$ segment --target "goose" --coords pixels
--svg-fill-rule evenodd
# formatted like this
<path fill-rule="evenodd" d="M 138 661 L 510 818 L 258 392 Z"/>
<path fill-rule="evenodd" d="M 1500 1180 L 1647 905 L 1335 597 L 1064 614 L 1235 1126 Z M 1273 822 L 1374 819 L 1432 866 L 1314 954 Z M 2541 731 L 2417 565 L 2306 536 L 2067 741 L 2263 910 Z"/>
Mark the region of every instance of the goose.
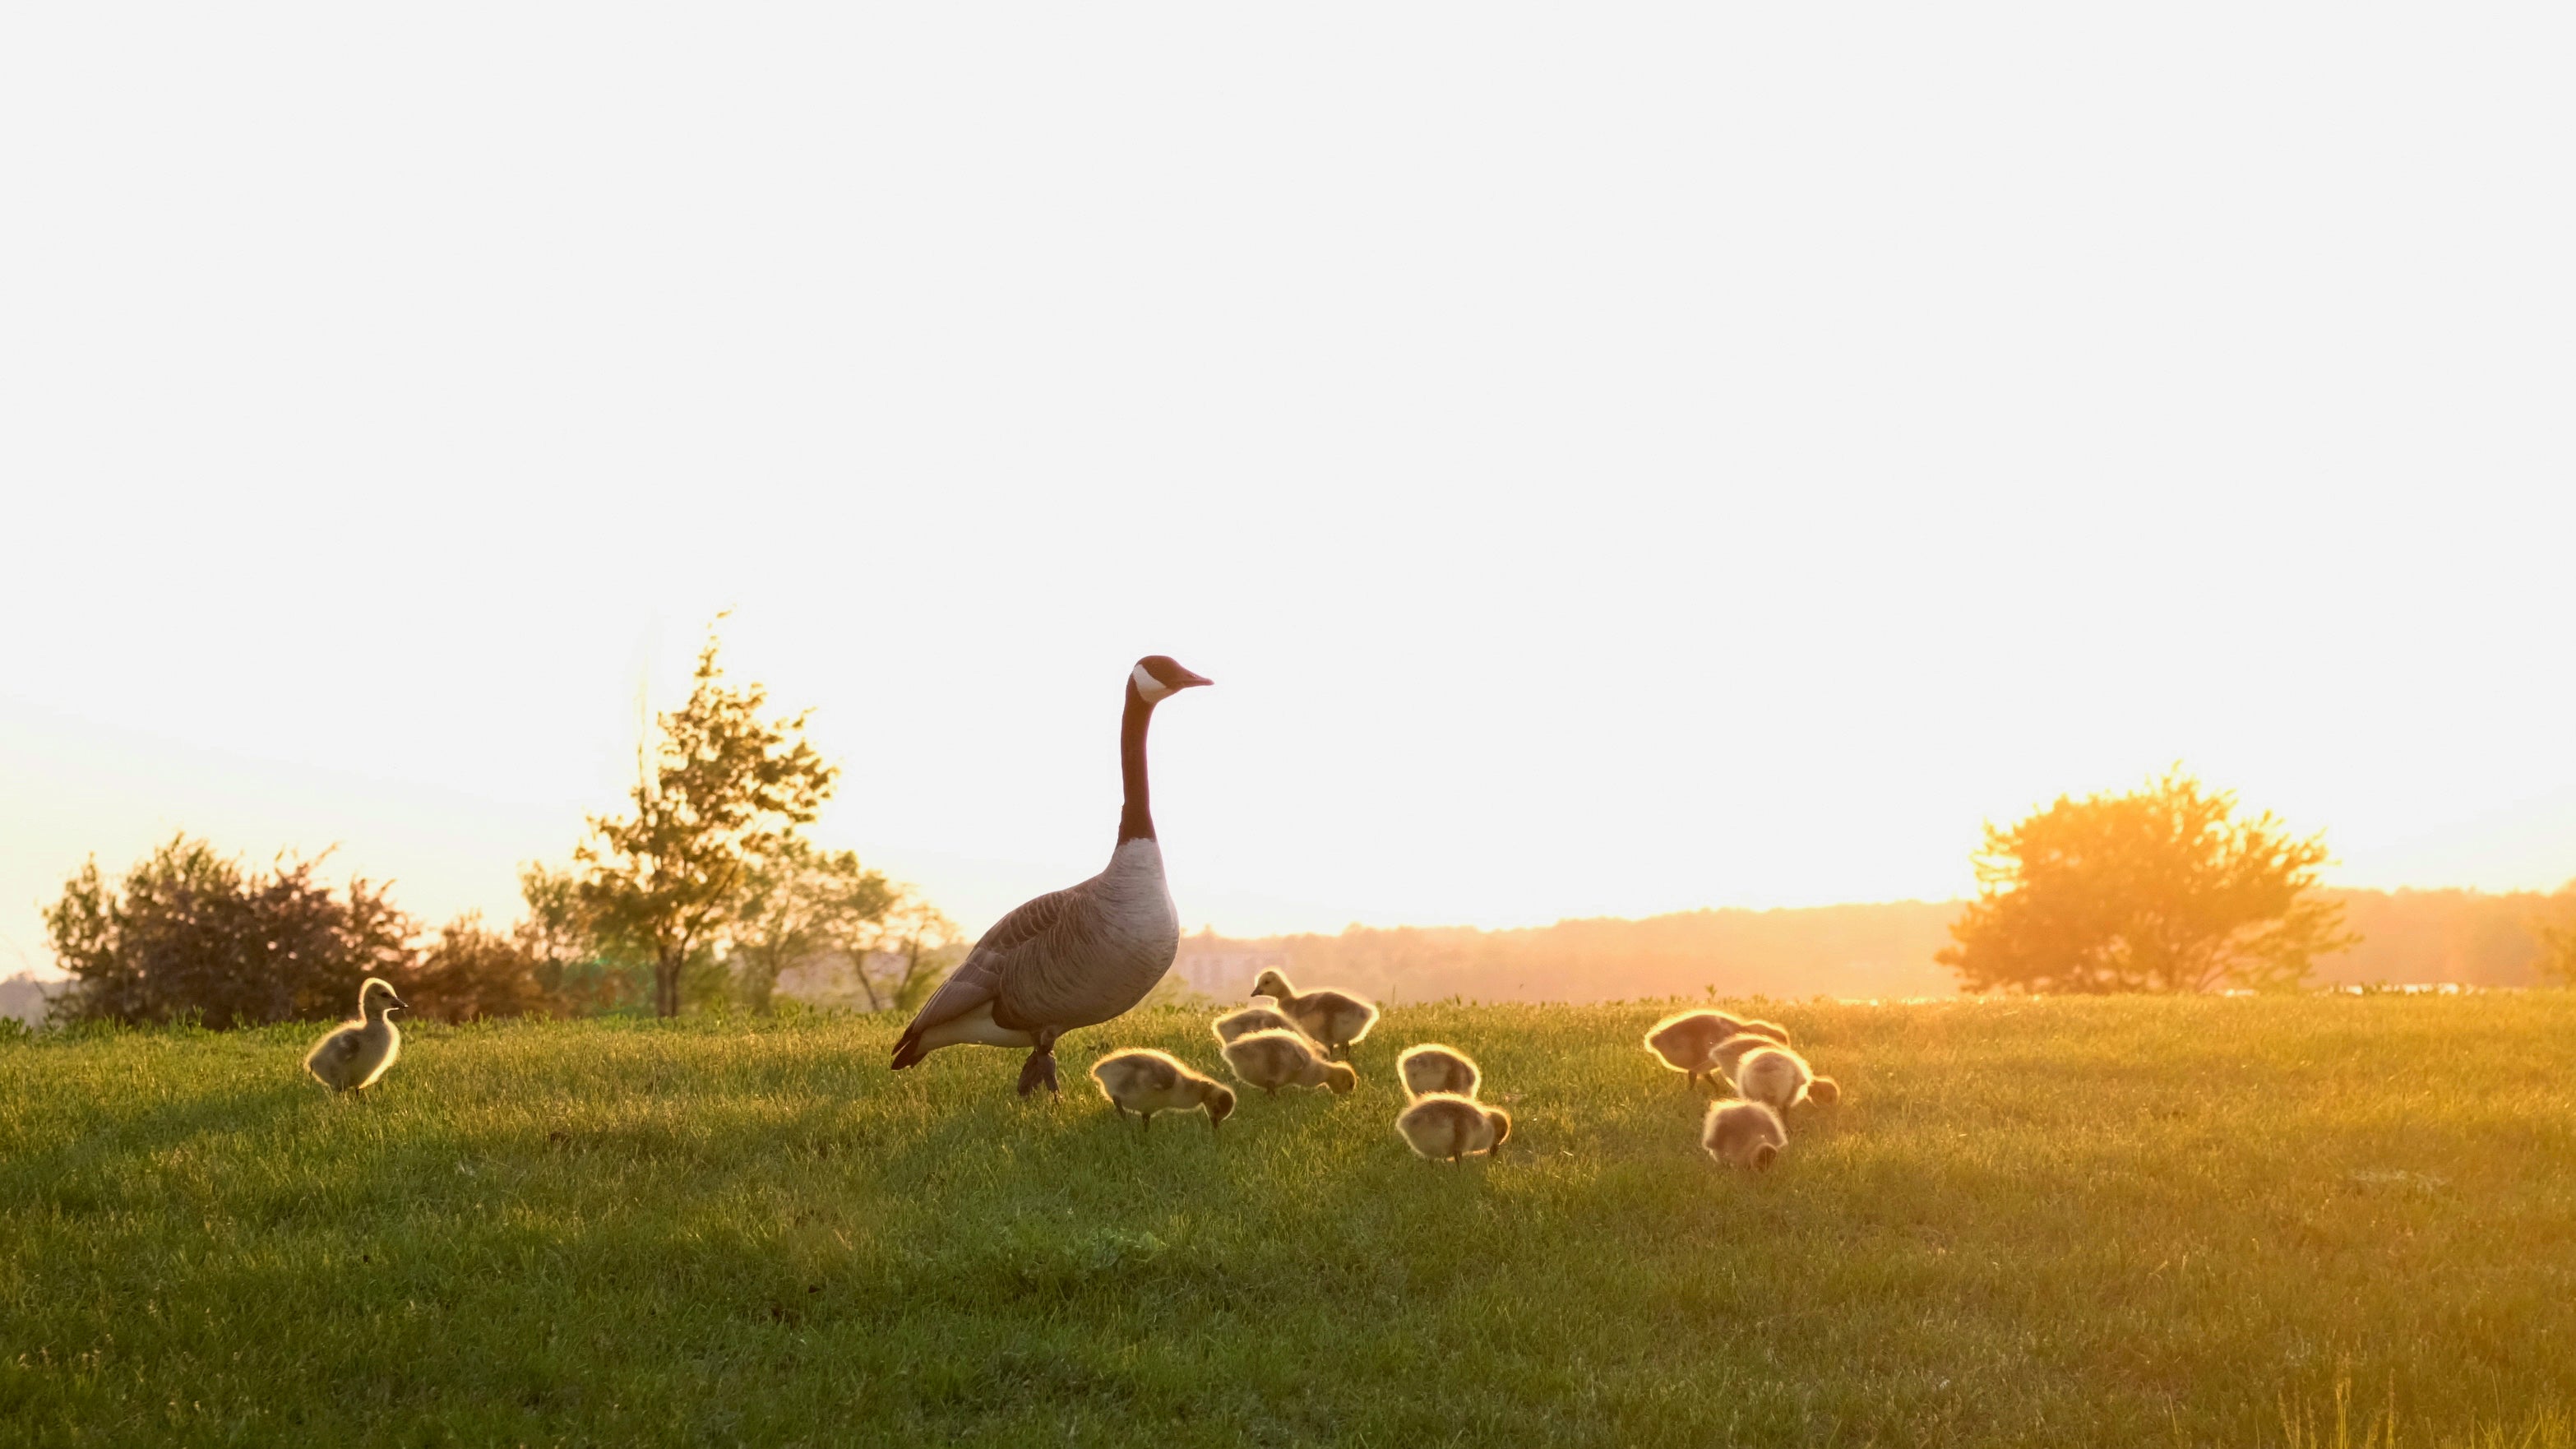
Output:
<path fill-rule="evenodd" d="M 1267 968 L 1258 979 L 1250 995 L 1275 999 L 1281 1012 L 1294 1019 L 1307 1034 L 1337 1054 L 1363 1038 L 1380 1017 L 1379 1007 L 1366 999 L 1335 990 L 1324 989 L 1298 994 L 1282 972 Z"/>
<path fill-rule="evenodd" d="M 362 984 L 359 1000 L 360 1021 L 347 1022 L 321 1039 L 304 1058 L 304 1066 L 318 1081 L 338 1092 L 358 1091 L 377 1082 L 395 1061 L 400 1049 L 400 1032 L 389 1017 L 393 1011 L 409 1009 L 390 984 L 381 978 L 369 977 Z"/>
<path fill-rule="evenodd" d="M 1785 1115 L 1789 1108 L 1807 1099 L 1826 1106 L 1839 1100 L 1838 1086 L 1831 1078 L 1817 1077 L 1803 1057 L 1784 1047 L 1764 1046 L 1744 1054 L 1736 1066 L 1735 1077 L 1737 1088 L 1745 1098 L 1763 1102 Z"/>
<path fill-rule="evenodd" d="M 1219 1017 L 1211 1026 L 1220 1044 L 1229 1042 L 1252 1031 L 1283 1029 L 1303 1033 L 1302 1028 L 1291 1018 L 1270 1007 L 1253 1005 Z"/>
<path fill-rule="evenodd" d="M 1233 1091 L 1160 1050 L 1137 1048 L 1112 1052 L 1095 1063 L 1089 1073 L 1122 1118 L 1131 1110 L 1139 1115 L 1147 1131 L 1156 1112 L 1206 1109 L 1212 1132 L 1233 1110 L 1237 1101 Z"/>
<path fill-rule="evenodd" d="M 928 998 L 895 1045 L 891 1066 L 898 1071 L 917 1065 L 932 1051 L 963 1043 L 1028 1049 L 1016 1089 L 1024 1098 L 1042 1085 L 1052 1094 L 1061 1094 L 1053 1047 L 1063 1033 L 1114 1019 L 1137 1005 L 1166 973 L 1178 952 L 1179 922 L 1149 808 L 1146 738 L 1155 704 L 1181 690 L 1213 683 L 1164 655 L 1139 659 L 1127 677 L 1120 749 L 1124 798 L 1116 842 L 1108 866 L 1093 878 L 1023 903 L 996 922 L 952 975 Z"/>
<path fill-rule="evenodd" d="M 1398 1116 L 1396 1129 L 1416 1154 L 1428 1160 L 1458 1162 L 1463 1155 L 1490 1154 L 1509 1139 L 1512 1119 L 1501 1109 L 1486 1108 L 1467 1097 L 1449 1093 L 1430 1093 L 1415 1101 Z"/>
<path fill-rule="evenodd" d="M 1779 1113 L 1763 1102 L 1748 1100 L 1726 1100 L 1712 1104 L 1703 1124 L 1702 1145 L 1709 1155 L 1723 1165 L 1767 1171 L 1788 1140 Z"/>
<path fill-rule="evenodd" d="M 1314 1041 L 1294 1031 L 1272 1030 L 1248 1033 L 1225 1045 L 1222 1053 L 1234 1074 L 1247 1085 L 1261 1088 L 1269 1096 L 1282 1086 L 1329 1087 L 1336 1095 L 1346 1095 L 1357 1087 L 1357 1073 L 1349 1064 L 1327 1061 Z"/>
<path fill-rule="evenodd" d="M 1476 1095 L 1482 1077 L 1477 1064 L 1463 1052 L 1441 1044 L 1421 1044 L 1408 1049 L 1399 1056 L 1396 1067 L 1410 1097 L 1418 1098 L 1433 1093 L 1446 1093 L 1473 1099 Z"/>

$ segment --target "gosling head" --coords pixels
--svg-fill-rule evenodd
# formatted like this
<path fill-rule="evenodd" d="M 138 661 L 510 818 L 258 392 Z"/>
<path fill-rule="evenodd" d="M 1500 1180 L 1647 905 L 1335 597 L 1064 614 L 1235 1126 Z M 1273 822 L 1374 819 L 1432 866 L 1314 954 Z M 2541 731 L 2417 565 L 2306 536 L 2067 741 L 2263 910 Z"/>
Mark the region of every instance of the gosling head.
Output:
<path fill-rule="evenodd" d="M 1486 1117 L 1493 1130 L 1492 1148 L 1497 1149 L 1509 1140 L 1512 1132 L 1512 1120 L 1508 1112 L 1498 1108 L 1486 1109 Z"/>
<path fill-rule="evenodd" d="M 1828 1077 L 1814 1077 L 1807 1086 L 1807 1099 L 1819 1105 L 1832 1106 L 1839 1102 L 1839 1089 L 1835 1079 Z"/>
<path fill-rule="evenodd" d="M 1346 1095 L 1353 1091 L 1358 1084 L 1357 1071 L 1347 1063 L 1325 1063 L 1325 1083 L 1336 1095 Z"/>
<path fill-rule="evenodd" d="M 1185 688 L 1210 685 L 1214 682 L 1187 669 L 1168 656 L 1152 655 L 1139 660 L 1131 672 L 1130 689 L 1144 705 L 1150 706 Z"/>
<path fill-rule="evenodd" d="M 362 1014 L 408 1010 L 407 1004 L 402 1001 L 391 984 L 381 978 L 369 977 L 362 986 L 360 1006 Z"/>
<path fill-rule="evenodd" d="M 1204 1093 L 1203 1101 L 1212 1131 L 1234 1111 L 1237 1099 L 1235 1093 L 1224 1085 L 1211 1083 Z"/>
<path fill-rule="evenodd" d="M 1766 1171 L 1772 1166 L 1778 1155 L 1778 1147 L 1768 1142 L 1764 1142 L 1756 1145 L 1751 1156 L 1751 1165 L 1758 1171 Z"/>
<path fill-rule="evenodd" d="M 1284 975 L 1276 969 L 1265 969 L 1257 979 L 1250 995 L 1255 998 L 1267 997 L 1284 1002 L 1293 994 Z"/>

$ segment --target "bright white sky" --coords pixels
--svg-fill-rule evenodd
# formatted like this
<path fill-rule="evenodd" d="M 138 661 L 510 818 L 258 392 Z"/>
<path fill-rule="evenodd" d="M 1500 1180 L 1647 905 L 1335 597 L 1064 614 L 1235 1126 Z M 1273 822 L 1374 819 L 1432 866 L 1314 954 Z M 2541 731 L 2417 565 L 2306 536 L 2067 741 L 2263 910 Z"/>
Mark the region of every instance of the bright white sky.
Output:
<path fill-rule="evenodd" d="M 821 834 L 924 886 L 968 926 L 1099 867 L 1114 835 L 1118 690 L 1138 654 L 1167 651 L 1220 682 L 1160 711 L 1157 810 L 1185 922 L 1238 933 L 1963 894 L 1980 821 L 2185 763 L 2331 841 L 2342 883 L 2553 887 L 2576 874 L 2576 187 L 2575 22 L 2567 8 L 2226 5 L 2144 7 L 844 6 L 20 6 L 0 22 L 0 972 L 45 959 L 37 908 L 90 851 L 115 870 L 182 827 L 254 856 L 330 845 L 422 916 L 512 911 L 518 862 L 561 858 L 629 776 L 639 684 L 671 703 L 706 619 L 729 606 L 729 662 L 800 706 L 849 774 Z"/>

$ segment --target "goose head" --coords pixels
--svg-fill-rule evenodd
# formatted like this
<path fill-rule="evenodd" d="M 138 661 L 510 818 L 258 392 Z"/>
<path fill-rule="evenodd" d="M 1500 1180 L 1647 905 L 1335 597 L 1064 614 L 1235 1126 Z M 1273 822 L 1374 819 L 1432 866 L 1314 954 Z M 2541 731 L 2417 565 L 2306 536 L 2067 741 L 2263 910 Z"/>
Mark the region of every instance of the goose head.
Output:
<path fill-rule="evenodd" d="M 1293 992 L 1284 974 L 1275 969 L 1265 969 L 1259 976 L 1250 993 L 1252 998 L 1269 998 L 1284 1003 L 1292 996 Z"/>
<path fill-rule="evenodd" d="M 360 1005 L 362 1015 L 370 1016 L 396 1010 L 408 1010 L 407 1004 L 402 1001 L 391 984 L 381 978 L 369 977 L 362 986 Z"/>
<path fill-rule="evenodd" d="M 1229 1088 L 1221 1084 L 1211 1084 L 1205 1093 L 1203 1099 L 1210 1125 L 1212 1130 L 1234 1112 L 1236 1104 L 1236 1094 Z"/>
<path fill-rule="evenodd" d="M 1130 688 L 1144 704 L 1150 706 L 1174 693 L 1190 687 L 1211 685 L 1213 681 L 1185 668 L 1168 656 L 1153 655 L 1140 659 L 1130 673 Z"/>
<path fill-rule="evenodd" d="M 1486 1110 L 1486 1116 L 1493 1132 L 1493 1136 L 1490 1150 L 1499 1148 L 1510 1139 L 1512 1128 L 1512 1120 L 1508 1112 L 1498 1108 Z"/>

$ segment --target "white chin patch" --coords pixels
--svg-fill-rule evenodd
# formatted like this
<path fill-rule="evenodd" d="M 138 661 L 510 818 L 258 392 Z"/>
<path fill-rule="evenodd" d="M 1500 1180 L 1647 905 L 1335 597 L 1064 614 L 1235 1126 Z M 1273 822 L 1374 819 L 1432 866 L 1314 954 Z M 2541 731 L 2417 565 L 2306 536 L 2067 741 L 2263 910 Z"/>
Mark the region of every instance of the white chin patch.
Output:
<path fill-rule="evenodd" d="M 1174 692 L 1173 688 L 1160 682 L 1140 663 L 1131 671 L 1131 680 L 1145 702 L 1152 704 Z"/>

